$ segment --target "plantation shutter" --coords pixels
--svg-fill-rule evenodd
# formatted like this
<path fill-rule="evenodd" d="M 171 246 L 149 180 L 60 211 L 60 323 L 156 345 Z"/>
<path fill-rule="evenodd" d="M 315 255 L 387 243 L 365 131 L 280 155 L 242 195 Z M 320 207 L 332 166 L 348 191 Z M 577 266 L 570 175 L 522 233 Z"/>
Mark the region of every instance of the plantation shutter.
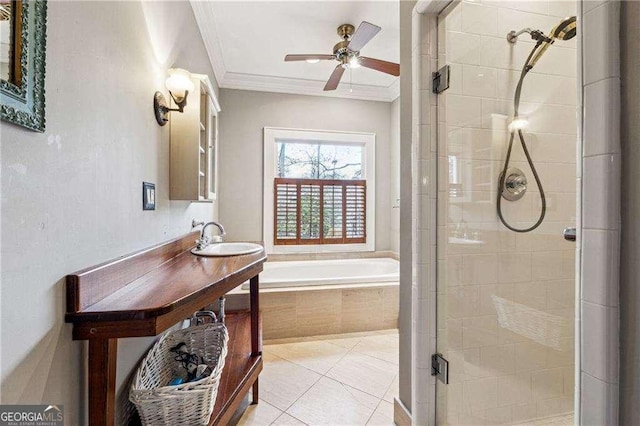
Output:
<path fill-rule="evenodd" d="M 298 209 L 297 211 L 298 200 L 297 185 L 290 183 L 276 183 L 275 186 L 275 241 L 278 241 L 278 244 L 296 244 L 298 231 Z"/>
<path fill-rule="evenodd" d="M 339 244 L 343 243 L 343 189 L 342 185 L 324 185 L 323 190 L 323 223 L 324 239 L 326 244 Z"/>
<path fill-rule="evenodd" d="M 321 187 L 316 181 L 310 180 L 303 182 L 298 183 L 299 192 L 298 203 L 300 214 L 300 231 L 298 236 L 299 240 L 299 244 L 319 244 L 321 236 L 321 226 L 320 193 Z"/>
<path fill-rule="evenodd" d="M 364 242 L 366 235 L 366 187 L 359 185 L 350 185 L 344 187 L 345 197 L 345 238 L 346 240 Z"/>
<path fill-rule="evenodd" d="M 328 180 L 276 178 L 274 182 L 275 213 L 274 218 L 274 241 L 276 245 L 297 244 L 341 244 L 366 242 L 366 180 Z"/>

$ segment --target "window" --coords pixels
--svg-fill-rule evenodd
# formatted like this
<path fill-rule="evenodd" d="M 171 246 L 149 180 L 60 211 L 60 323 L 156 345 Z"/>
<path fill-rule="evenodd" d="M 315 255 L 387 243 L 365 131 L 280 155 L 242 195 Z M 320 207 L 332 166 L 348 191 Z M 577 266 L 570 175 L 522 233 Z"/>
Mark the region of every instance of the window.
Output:
<path fill-rule="evenodd" d="M 269 252 L 312 251 L 361 251 L 374 249 L 373 210 L 370 206 L 374 205 L 374 135 L 370 134 L 311 131 L 265 128 L 265 224 L 264 240 Z"/>

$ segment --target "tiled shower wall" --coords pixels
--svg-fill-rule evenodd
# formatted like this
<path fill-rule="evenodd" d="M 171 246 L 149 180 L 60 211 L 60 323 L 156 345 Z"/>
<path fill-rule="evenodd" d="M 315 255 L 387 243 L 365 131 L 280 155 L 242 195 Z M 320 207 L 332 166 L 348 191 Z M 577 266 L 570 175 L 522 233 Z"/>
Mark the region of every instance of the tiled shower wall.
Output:
<path fill-rule="evenodd" d="M 575 417 L 579 424 L 612 425 L 618 422 L 618 277 L 620 214 L 620 161 L 619 102 L 620 96 L 619 75 L 619 52 L 620 6 L 618 0 L 592 1 L 578 0 L 578 20 L 585 30 L 581 48 L 583 76 L 578 75 L 583 121 L 581 128 L 582 152 L 578 153 L 577 175 L 578 187 L 582 188 L 581 215 L 577 217 L 578 239 L 576 250 L 583 258 L 579 264 L 580 278 L 576 324 L 582 332 L 575 339 L 590 357 L 583 356 L 576 368 L 580 380 L 574 385 L 581 390 Z M 435 352 L 435 332 L 431 330 L 436 305 L 433 297 L 436 287 L 432 272 L 436 270 L 436 260 L 432 248 L 435 243 L 435 216 L 432 203 L 425 203 L 425 197 L 418 203 L 414 203 L 419 242 L 414 249 L 414 300 L 421 298 L 413 307 L 412 317 L 414 334 L 414 384 L 412 417 L 415 424 L 433 424 L 435 420 L 435 396 L 430 390 L 434 385 L 424 354 Z M 434 199 L 433 190 L 428 183 L 436 181 L 432 174 L 436 168 L 433 159 L 436 153 L 434 98 L 430 91 L 431 72 L 437 70 L 437 49 L 433 48 L 436 38 L 432 30 L 437 27 L 436 18 L 447 4 L 447 0 L 420 0 L 414 9 L 412 55 L 414 72 L 422 70 L 419 84 L 412 89 L 420 111 L 413 121 L 413 142 L 415 199 L 418 191 L 428 199 Z M 438 264 L 438 281 L 442 283 L 446 270 L 441 260 Z M 591 126 L 585 122 L 598 119 L 601 125 Z"/>
<path fill-rule="evenodd" d="M 576 14 L 574 2 L 465 2 L 454 8 L 439 24 L 438 45 L 439 65 L 451 64 L 451 87 L 438 98 L 438 337 L 438 350 L 450 361 L 450 384 L 438 389 L 437 422 L 456 424 L 501 424 L 571 413 L 573 409 L 574 371 L 574 332 L 575 244 L 562 239 L 562 228 L 576 225 L 576 171 L 577 121 L 576 40 L 555 42 L 525 79 L 519 114 L 529 122 L 525 137 L 547 197 L 547 214 L 541 227 L 530 233 L 513 233 L 500 223 L 496 214 L 497 183 L 507 149 L 509 133 L 507 127 L 513 116 L 513 96 L 522 66 L 534 43 L 524 34 L 515 45 L 505 41 L 508 31 L 529 27 L 549 32 L 563 17 Z M 540 195 L 530 168 L 516 138 L 510 166 L 524 170 L 529 182 L 526 195 L 517 202 L 502 201 L 503 214 L 513 226 L 524 228 L 537 221 L 541 206 Z"/>

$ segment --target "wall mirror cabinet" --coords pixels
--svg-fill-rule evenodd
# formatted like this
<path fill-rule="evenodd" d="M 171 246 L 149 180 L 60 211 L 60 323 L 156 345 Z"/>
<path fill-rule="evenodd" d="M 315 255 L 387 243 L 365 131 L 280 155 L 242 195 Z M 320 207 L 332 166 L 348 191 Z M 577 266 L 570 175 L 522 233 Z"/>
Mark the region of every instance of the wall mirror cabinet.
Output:
<path fill-rule="evenodd" d="M 192 74 L 195 90 L 188 97 L 188 104 L 184 109 L 184 113 L 171 115 L 170 126 L 170 199 L 206 202 L 216 201 L 217 183 L 218 129 L 218 114 L 221 109 L 210 81 L 206 75 Z"/>

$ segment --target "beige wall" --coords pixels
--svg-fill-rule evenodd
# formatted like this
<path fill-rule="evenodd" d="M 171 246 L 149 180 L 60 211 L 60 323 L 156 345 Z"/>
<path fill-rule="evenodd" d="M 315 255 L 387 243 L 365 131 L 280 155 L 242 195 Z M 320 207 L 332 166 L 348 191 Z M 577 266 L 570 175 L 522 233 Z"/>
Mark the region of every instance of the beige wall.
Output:
<path fill-rule="evenodd" d="M 640 20 L 640 3 L 631 1 L 621 3 L 621 32 L 622 120 L 622 192 L 622 231 L 620 298 L 620 412 L 619 423 L 625 425 L 640 424 L 640 345 L 640 296 L 638 285 L 640 246 L 640 227 L 637 222 L 640 211 L 640 192 L 637 188 L 640 181 L 638 165 L 640 161 L 640 83 L 640 29 L 637 24 Z"/>
<path fill-rule="evenodd" d="M 72 341 L 70 325 L 64 323 L 64 276 L 69 273 L 188 232 L 192 218 L 209 219 L 215 217 L 215 205 L 168 201 L 169 157 L 169 126 L 158 127 L 152 112 L 152 95 L 157 90 L 163 90 L 167 68 L 176 66 L 214 77 L 188 2 L 147 2 L 49 2 L 46 80 L 46 133 L 38 133 L 1 122 L 2 195 L 1 214 L 2 218 L 1 345 L 2 403 L 55 403 L 64 405 L 68 425 L 85 424 L 84 343 Z M 149 343 L 149 339 L 122 339 L 119 346 L 118 382 L 129 374 Z M 156 182 L 157 211 L 141 211 L 141 182 Z"/>
<path fill-rule="evenodd" d="M 220 116 L 220 219 L 227 231 L 229 240 L 262 241 L 263 136 L 263 127 L 279 127 L 305 129 L 371 132 L 376 134 L 376 250 L 388 250 L 390 246 L 391 176 L 390 172 L 391 118 L 391 103 L 286 94 L 223 89 L 220 91 L 223 110 Z"/>

